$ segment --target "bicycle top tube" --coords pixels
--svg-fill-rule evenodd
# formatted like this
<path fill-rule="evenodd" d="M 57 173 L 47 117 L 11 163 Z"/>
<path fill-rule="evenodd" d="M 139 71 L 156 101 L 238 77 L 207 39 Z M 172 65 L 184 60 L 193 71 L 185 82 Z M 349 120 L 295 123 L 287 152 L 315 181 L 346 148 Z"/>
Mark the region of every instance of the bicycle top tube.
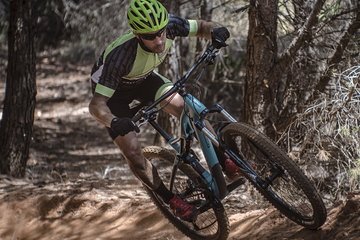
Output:
<path fill-rule="evenodd" d="M 173 87 L 167 92 L 155 101 L 144 110 L 136 114 L 132 119 L 134 123 L 138 122 L 141 118 L 147 115 L 151 115 L 156 112 L 159 112 L 156 108 L 157 105 L 164 100 L 181 89 L 182 89 L 184 85 L 192 75 L 198 68 L 202 63 L 206 63 L 207 64 L 212 63 L 216 56 L 218 51 L 219 50 L 212 45 L 210 45 L 205 51 L 202 55 L 192 66 L 179 80 L 175 82 Z"/>

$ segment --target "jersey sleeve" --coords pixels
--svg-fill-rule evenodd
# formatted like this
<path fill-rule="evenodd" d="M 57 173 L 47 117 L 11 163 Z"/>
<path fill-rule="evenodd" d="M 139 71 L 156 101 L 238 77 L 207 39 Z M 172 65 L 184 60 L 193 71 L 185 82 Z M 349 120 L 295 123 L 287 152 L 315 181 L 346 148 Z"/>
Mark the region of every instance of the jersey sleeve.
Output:
<path fill-rule="evenodd" d="M 169 39 L 173 39 L 178 36 L 183 37 L 192 36 L 196 36 L 198 29 L 197 21 L 195 20 L 190 20 L 186 19 L 170 14 L 169 17 L 169 22 L 167 28 L 167 36 Z"/>
<path fill-rule="evenodd" d="M 122 78 L 130 72 L 135 59 L 137 43 L 134 43 L 131 41 L 119 46 L 114 49 L 104 57 L 103 61 L 102 70 L 99 80 L 96 86 L 95 91 L 96 92 L 107 97 L 111 97 L 114 93 L 118 86 Z"/>

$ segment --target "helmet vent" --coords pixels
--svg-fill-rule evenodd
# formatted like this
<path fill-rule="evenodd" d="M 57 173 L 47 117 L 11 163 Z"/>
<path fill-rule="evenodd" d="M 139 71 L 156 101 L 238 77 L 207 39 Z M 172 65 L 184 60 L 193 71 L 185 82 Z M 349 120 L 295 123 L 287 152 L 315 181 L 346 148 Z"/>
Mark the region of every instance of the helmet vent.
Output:
<path fill-rule="evenodd" d="M 146 33 L 155 32 L 161 29 L 167 25 L 169 20 L 168 17 L 168 13 L 166 9 L 159 1 L 155 0 L 132 0 L 127 15 L 129 24 L 132 29 L 135 33 Z"/>

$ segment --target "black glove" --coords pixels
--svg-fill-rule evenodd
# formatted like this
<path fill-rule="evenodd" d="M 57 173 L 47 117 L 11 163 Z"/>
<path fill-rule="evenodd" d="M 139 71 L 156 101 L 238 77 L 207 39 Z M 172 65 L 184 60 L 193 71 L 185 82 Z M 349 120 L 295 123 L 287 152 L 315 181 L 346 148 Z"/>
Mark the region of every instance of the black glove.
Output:
<path fill-rule="evenodd" d="M 111 124 L 110 126 L 113 131 L 121 136 L 125 136 L 127 134 L 132 131 L 139 133 L 140 131 L 137 125 L 134 124 L 130 118 L 118 118 L 116 117 L 112 119 Z"/>
<path fill-rule="evenodd" d="M 227 28 L 225 27 L 218 27 L 213 29 L 212 29 L 211 33 L 212 39 L 212 43 L 215 48 L 220 49 L 221 47 L 225 47 L 228 45 L 224 42 L 230 37 L 230 34 Z"/>

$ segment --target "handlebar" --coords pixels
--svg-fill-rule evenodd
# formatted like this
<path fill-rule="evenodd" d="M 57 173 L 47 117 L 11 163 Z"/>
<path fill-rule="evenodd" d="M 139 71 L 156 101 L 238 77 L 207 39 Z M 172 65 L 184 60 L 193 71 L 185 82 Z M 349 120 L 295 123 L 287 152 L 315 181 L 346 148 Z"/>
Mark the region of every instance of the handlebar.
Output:
<path fill-rule="evenodd" d="M 213 63 L 220 48 L 215 46 L 212 44 L 210 45 L 209 45 L 205 51 L 200 57 L 192 66 L 179 80 L 175 82 L 173 87 L 149 106 L 144 109 L 139 111 L 132 119 L 132 122 L 135 124 L 143 119 L 145 120 L 147 119 L 154 114 L 160 110 L 156 108 L 158 104 L 176 92 L 180 89 L 182 89 L 184 85 L 199 66 L 203 63 L 209 64 Z"/>

